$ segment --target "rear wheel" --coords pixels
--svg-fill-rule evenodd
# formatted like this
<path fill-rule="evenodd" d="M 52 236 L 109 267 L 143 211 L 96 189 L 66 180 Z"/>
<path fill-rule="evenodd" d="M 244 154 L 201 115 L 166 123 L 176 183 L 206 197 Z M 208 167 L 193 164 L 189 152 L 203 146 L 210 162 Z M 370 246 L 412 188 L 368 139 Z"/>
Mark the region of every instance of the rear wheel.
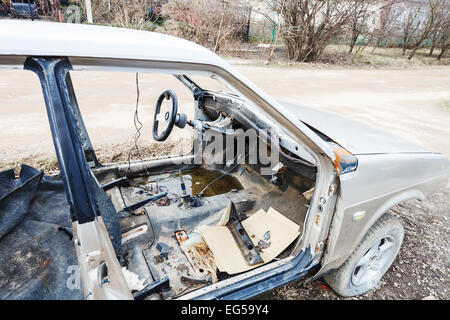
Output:
<path fill-rule="evenodd" d="M 396 218 L 386 213 L 371 227 L 363 239 L 353 253 L 341 267 L 334 271 L 324 276 L 325 281 L 329 284 L 334 291 L 343 296 L 354 296 L 362 294 L 375 287 L 381 278 L 389 268 L 397 256 L 403 240 L 404 230 L 400 221 Z"/>

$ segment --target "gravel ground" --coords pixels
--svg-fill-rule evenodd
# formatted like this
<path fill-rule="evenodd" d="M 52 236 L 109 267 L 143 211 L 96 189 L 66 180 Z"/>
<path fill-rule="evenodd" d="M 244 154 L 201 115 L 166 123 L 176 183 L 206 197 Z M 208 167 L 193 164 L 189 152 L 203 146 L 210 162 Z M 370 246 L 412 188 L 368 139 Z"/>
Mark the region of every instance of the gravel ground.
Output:
<path fill-rule="evenodd" d="M 447 185 L 424 201 L 409 201 L 392 208 L 389 212 L 401 220 L 405 229 L 405 237 L 398 256 L 391 267 L 376 287 L 365 294 L 357 297 L 343 298 L 338 295 L 321 279 L 305 284 L 294 284 L 285 286 L 261 296 L 262 299 L 307 299 L 329 300 L 340 299 L 365 299 L 369 300 L 384 299 L 441 299 L 448 300 L 450 296 L 450 279 L 449 275 L 450 265 L 449 253 L 450 243 L 450 212 L 449 208 L 450 200 L 450 185 Z"/>

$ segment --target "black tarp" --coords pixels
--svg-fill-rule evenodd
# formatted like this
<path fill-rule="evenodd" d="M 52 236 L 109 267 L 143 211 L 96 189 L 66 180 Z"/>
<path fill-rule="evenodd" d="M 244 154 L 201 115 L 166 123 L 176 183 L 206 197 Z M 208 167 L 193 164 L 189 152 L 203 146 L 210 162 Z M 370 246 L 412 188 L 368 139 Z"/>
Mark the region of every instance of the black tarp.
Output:
<path fill-rule="evenodd" d="M 14 170 L 0 171 L 0 299 L 84 299 L 80 286 L 77 260 L 74 245 L 69 234 L 72 229 L 72 221 L 62 179 L 58 176 L 48 176 L 30 166 L 22 165 L 19 177 L 15 177 Z M 121 256 L 121 230 L 118 216 L 110 199 L 101 187 L 93 186 L 96 204 L 102 216 L 117 255 Z M 66 229 L 68 233 L 61 230 Z"/>
<path fill-rule="evenodd" d="M 72 223 L 68 204 L 62 180 L 59 176 L 46 176 L 40 171 L 22 164 L 19 177 L 15 177 L 14 170 L 0 171 L 0 299 L 84 299 L 80 286 L 77 260 L 74 245 L 69 234 L 60 229 L 72 231 Z M 111 201 L 101 187 L 94 186 L 96 203 L 102 216 L 118 256 L 120 255 L 121 230 L 117 214 Z"/>
<path fill-rule="evenodd" d="M 74 246 L 68 234 L 61 231 L 61 226 L 71 231 L 72 225 L 69 210 L 62 182 L 58 177 L 45 177 L 42 172 L 26 165 L 22 165 L 19 177 L 15 177 L 13 169 L 0 172 L 0 299 L 84 299 L 79 283 L 78 266 Z"/>
<path fill-rule="evenodd" d="M 28 212 L 30 204 L 36 192 L 43 173 L 31 167 L 24 165 L 22 165 L 19 177 L 17 179 L 13 169 L 1 172 L 0 173 L 0 240 L 20 223 L 22 222 Z"/>

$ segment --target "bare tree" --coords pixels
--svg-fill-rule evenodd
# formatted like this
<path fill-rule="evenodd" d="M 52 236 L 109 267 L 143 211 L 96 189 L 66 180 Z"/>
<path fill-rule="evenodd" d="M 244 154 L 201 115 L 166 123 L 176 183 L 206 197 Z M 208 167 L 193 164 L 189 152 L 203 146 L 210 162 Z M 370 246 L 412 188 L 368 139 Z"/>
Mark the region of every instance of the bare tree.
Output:
<path fill-rule="evenodd" d="M 276 29 L 273 41 L 272 47 L 269 51 L 268 57 L 267 59 L 267 63 L 270 63 L 272 59 L 274 52 L 276 43 L 277 43 L 280 32 L 281 26 L 281 12 L 283 12 L 286 1 L 287 0 L 282 0 L 281 8 L 279 12 L 278 13 L 276 25 Z"/>
<path fill-rule="evenodd" d="M 442 15 L 446 13 L 443 11 L 447 5 L 447 0 L 428 0 L 428 3 L 425 21 L 421 25 L 417 38 L 413 40 L 413 47 L 411 52 L 408 57 L 409 61 L 413 58 L 415 54 L 422 42 L 435 32 L 439 31 L 439 25 Z"/>
<path fill-rule="evenodd" d="M 373 17 L 377 13 L 372 8 L 379 0 L 368 0 L 366 1 L 356 1 L 354 13 L 350 20 L 349 27 L 351 36 L 350 39 L 350 44 L 349 53 L 352 53 L 357 42 L 360 36 L 365 36 L 369 35 L 369 39 L 366 39 L 364 43 L 368 44 L 371 40 L 370 28 L 368 24 L 368 20 Z M 363 46 L 360 46 L 360 49 L 357 51 L 360 51 Z"/>
<path fill-rule="evenodd" d="M 413 38 L 420 26 L 419 12 L 416 8 L 408 7 L 405 13 L 406 17 L 401 24 L 402 42 L 402 55 L 405 55 L 412 38 Z"/>
<path fill-rule="evenodd" d="M 445 44 L 446 38 L 448 35 L 449 22 L 450 18 L 449 10 L 450 6 L 450 2 L 445 2 L 437 13 L 434 26 L 430 33 L 430 38 L 432 42 L 431 47 L 429 52 L 429 56 L 433 56 L 432 55 L 435 49 L 439 44 Z"/>
<path fill-rule="evenodd" d="M 343 29 L 351 20 L 358 11 L 362 2 L 371 0 L 348 1 L 336 0 L 288 0 L 285 4 L 283 0 L 267 0 L 275 12 L 279 13 L 284 22 L 283 26 L 280 30 L 283 37 L 287 53 L 289 59 L 297 61 L 308 62 L 318 61 L 321 57 L 325 49 L 340 33 Z"/>
<path fill-rule="evenodd" d="M 446 51 L 450 46 L 450 16 L 447 9 L 447 14 L 444 25 L 443 24 L 442 30 L 441 37 L 440 37 L 441 51 L 437 58 L 440 61 Z"/>
<path fill-rule="evenodd" d="M 376 49 L 382 45 L 385 40 L 389 41 L 395 33 L 394 29 L 395 31 L 394 25 L 399 19 L 401 15 L 401 11 L 397 9 L 394 5 L 396 1 L 389 3 L 381 8 L 382 13 L 380 27 L 373 30 L 372 36 L 373 38 L 373 46 L 372 55 Z"/>
<path fill-rule="evenodd" d="M 433 32 L 433 34 L 431 36 L 431 45 L 430 50 L 428 54 L 428 56 L 432 56 L 434 52 L 436 45 L 437 39 L 439 35 L 439 33 L 437 32 Z"/>

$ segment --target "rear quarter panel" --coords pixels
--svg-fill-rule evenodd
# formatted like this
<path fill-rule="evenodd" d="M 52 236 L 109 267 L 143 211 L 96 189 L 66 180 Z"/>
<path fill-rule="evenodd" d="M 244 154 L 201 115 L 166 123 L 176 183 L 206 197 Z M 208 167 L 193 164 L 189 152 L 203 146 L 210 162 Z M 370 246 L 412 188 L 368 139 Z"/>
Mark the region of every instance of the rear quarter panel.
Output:
<path fill-rule="evenodd" d="M 329 270 L 339 267 L 350 255 L 362 239 L 371 226 L 390 208 L 403 201 L 413 199 L 424 199 L 428 195 L 447 183 L 449 162 L 445 156 L 437 153 L 420 153 L 408 154 L 384 154 L 362 155 L 357 156 L 359 162 L 357 170 L 351 173 L 345 174 L 340 177 L 341 184 L 340 191 L 328 239 L 327 246 L 322 262 L 322 268 L 318 274 L 322 274 Z M 362 219 L 354 221 L 353 215 L 359 212 L 366 212 Z"/>

